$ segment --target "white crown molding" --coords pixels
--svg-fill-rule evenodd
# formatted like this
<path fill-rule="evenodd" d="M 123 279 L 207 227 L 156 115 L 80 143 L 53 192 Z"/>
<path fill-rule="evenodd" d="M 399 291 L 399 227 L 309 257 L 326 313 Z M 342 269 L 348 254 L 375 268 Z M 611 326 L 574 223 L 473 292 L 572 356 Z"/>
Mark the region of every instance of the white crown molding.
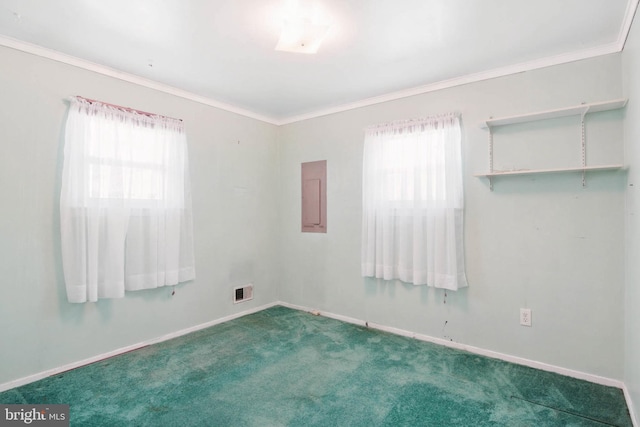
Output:
<path fill-rule="evenodd" d="M 640 0 L 628 0 L 627 6 L 624 18 L 621 26 L 619 35 L 618 37 L 619 51 L 623 50 L 629 33 L 634 19 L 635 14 L 637 10 Z"/>
<path fill-rule="evenodd" d="M 557 55 L 458 77 L 364 99 L 353 102 L 322 109 L 307 113 L 278 118 L 268 116 L 221 102 L 142 77 L 120 71 L 53 50 L 5 36 L 0 36 L 0 46 L 4 46 L 74 66 L 136 84 L 254 119 L 279 126 L 386 102 L 462 85 L 547 67 L 581 60 L 622 51 L 631 27 L 636 10 L 640 0 L 628 0 L 626 11 L 617 40 L 612 43 L 582 50 Z"/>
<path fill-rule="evenodd" d="M 417 87 L 411 88 L 332 107 L 294 116 L 290 116 L 275 123 L 280 126 L 319 117 L 399 99 L 457 86 L 542 68 L 581 60 L 622 51 L 629 33 L 640 0 L 628 0 L 624 18 L 616 42 L 592 48 L 556 55 L 522 63 L 476 73 Z"/>
<path fill-rule="evenodd" d="M 273 124 L 277 124 L 274 118 L 257 113 L 206 97 L 202 96 L 180 89 L 149 79 L 121 71 L 102 65 L 53 50 L 12 38 L 0 35 L 0 45 L 27 53 L 42 57 L 90 71 L 118 79 L 186 99 L 233 113 L 268 123 Z"/>
<path fill-rule="evenodd" d="M 407 89 L 361 100 L 301 115 L 292 116 L 277 122 L 278 125 L 283 125 L 323 116 L 404 98 L 467 84 L 552 66 L 619 52 L 620 42 L 616 42 L 588 49 L 553 56 L 503 67 L 441 81 L 430 84 Z"/>

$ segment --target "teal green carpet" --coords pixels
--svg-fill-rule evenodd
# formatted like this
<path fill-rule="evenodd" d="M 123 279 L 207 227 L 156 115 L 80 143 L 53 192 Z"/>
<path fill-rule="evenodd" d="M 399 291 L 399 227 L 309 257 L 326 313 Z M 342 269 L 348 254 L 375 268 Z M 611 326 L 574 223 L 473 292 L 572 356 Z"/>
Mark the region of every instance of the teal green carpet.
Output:
<path fill-rule="evenodd" d="M 0 403 L 70 404 L 71 426 L 545 426 L 632 426 L 621 390 L 603 386 L 353 325 L 281 307 L 275 307 L 166 342 L 151 346 L 0 393 Z"/>

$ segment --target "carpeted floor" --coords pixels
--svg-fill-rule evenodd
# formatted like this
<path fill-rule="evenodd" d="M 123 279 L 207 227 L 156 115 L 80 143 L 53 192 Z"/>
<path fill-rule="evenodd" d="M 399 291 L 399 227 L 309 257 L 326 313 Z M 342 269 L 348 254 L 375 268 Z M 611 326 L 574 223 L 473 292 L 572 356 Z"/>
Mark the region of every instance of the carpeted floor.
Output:
<path fill-rule="evenodd" d="M 537 426 L 632 426 L 621 390 L 570 378 L 337 321 L 282 307 L 275 307 L 182 337 L 122 355 L 1 393 L 0 403 L 27 403 L 70 404 L 71 426 Z"/>

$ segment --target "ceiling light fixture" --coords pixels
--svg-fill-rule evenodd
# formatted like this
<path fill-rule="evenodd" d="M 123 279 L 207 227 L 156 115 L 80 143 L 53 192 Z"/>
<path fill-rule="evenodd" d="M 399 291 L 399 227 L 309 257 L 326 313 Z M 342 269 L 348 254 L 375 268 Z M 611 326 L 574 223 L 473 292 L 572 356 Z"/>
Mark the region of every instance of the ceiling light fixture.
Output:
<path fill-rule="evenodd" d="M 288 12 L 283 21 L 283 25 L 279 41 L 275 49 L 279 51 L 298 53 L 316 54 L 330 27 L 327 19 L 322 12 L 320 6 L 317 2 L 299 1 L 294 0 L 289 2 Z"/>
<path fill-rule="evenodd" d="M 300 18 L 293 20 L 285 20 L 279 41 L 275 49 L 279 51 L 298 53 L 315 54 L 318 50 L 328 31 L 330 26 L 325 24 L 316 24 L 307 18 Z"/>

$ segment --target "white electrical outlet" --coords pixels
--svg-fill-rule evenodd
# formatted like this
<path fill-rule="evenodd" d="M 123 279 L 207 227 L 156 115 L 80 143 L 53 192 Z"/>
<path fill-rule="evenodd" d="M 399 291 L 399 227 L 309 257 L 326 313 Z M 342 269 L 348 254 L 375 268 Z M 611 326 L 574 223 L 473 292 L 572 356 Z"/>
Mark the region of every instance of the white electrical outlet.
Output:
<path fill-rule="evenodd" d="M 520 311 L 520 324 L 524 326 L 532 326 L 531 309 L 527 308 L 521 308 Z"/>

